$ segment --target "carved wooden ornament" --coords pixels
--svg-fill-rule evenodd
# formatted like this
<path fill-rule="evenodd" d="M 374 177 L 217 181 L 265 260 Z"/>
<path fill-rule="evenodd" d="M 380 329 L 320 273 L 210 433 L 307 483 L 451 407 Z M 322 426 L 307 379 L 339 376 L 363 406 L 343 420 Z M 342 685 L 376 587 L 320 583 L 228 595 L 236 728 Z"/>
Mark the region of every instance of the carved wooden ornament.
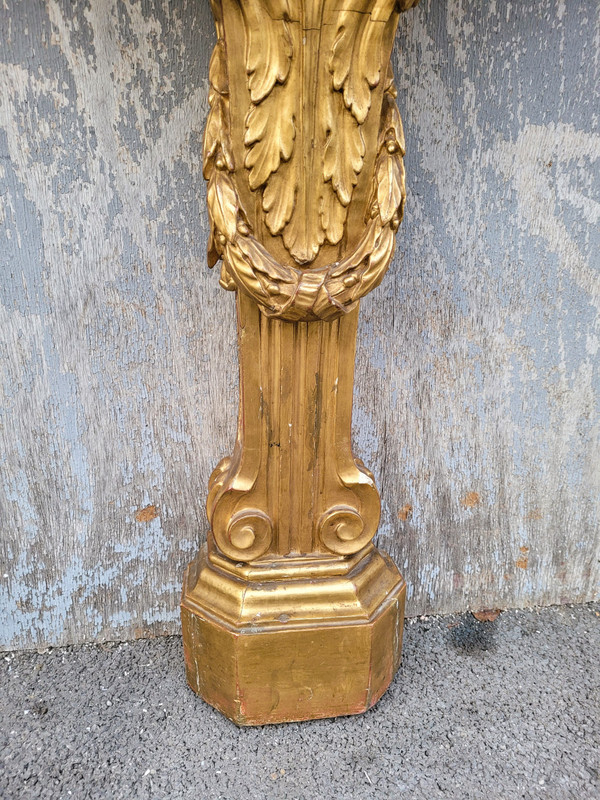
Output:
<path fill-rule="evenodd" d="M 374 704 L 390 683 L 400 660 L 405 586 L 394 564 L 371 544 L 379 523 L 380 499 L 370 471 L 351 452 L 351 421 L 355 346 L 359 299 L 380 283 L 390 263 L 404 206 L 404 138 L 389 59 L 399 13 L 417 4 L 415 0 L 213 0 L 217 39 L 210 65 L 210 109 L 204 136 L 204 171 L 211 228 L 208 257 L 210 267 L 221 260 L 221 286 L 237 292 L 240 369 L 239 431 L 233 455 L 222 460 L 210 478 L 207 510 L 211 528 L 206 546 L 185 573 L 182 614 L 188 682 L 197 693 L 239 724 L 261 724 L 362 712 Z"/>

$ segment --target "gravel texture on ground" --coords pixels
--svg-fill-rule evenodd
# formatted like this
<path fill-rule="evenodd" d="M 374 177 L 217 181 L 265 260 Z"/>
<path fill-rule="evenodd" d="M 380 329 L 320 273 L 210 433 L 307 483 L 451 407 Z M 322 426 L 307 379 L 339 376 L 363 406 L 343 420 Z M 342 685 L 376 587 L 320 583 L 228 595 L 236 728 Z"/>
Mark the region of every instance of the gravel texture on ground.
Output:
<path fill-rule="evenodd" d="M 91 798 L 170 800 L 312 798 L 408 798 L 414 800 L 442 798 L 498 800 L 529 798 L 596 800 L 600 797 L 600 608 L 599 604 L 504 612 L 493 622 L 479 622 L 470 614 L 407 620 L 402 667 L 390 689 L 375 708 L 362 716 L 258 728 L 239 729 L 194 695 L 185 685 L 180 637 L 1 655 L 0 797 L 4 800 Z"/>

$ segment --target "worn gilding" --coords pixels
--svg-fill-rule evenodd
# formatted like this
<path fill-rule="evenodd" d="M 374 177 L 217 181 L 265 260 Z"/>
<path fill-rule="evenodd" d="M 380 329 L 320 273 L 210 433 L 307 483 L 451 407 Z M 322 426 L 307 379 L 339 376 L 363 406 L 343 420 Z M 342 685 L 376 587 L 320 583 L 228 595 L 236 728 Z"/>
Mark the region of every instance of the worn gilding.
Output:
<path fill-rule="evenodd" d="M 258 724 L 358 713 L 373 705 L 390 682 L 400 661 L 405 587 L 397 568 L 371 545 L 380 519 L 380 499 L 370 471 L 352 453 L 350 437 L 358 301 L 380 282 L 389 265 L 404 206 L 404 140 L 389 60 L 399 10 L 394 0 L 339 5 L 333 0 L 225 1 L 213 3 L 218 39 L 210 64 L 210 111 L 204 137 L 204 167 L 210 223 L 209 264 L 222 259 L 221 286 L 237 291 L 240 388 L 238 435 L 233 455 L 222 460 L 210 478 L 207 511 L 210 524 L 207 547 L 187 569 L 182 599 L 183 637 L 188 681 L 193 689 L 239 724 Z"/>

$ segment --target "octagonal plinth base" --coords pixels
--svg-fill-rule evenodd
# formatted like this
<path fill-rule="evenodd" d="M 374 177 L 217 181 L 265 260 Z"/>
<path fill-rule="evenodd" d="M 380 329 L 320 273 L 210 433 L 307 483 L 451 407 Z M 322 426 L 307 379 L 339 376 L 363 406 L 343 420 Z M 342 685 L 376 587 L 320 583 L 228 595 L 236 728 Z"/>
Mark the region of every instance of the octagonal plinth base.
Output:
<path fill-rule="evenodd" d="M 405 593 L 405 583 L 392 561 L 370 545 L 354 557 L 301 557 L 256 562 L 252 565 L 235 564 L 219 554 L 203 549 L 185 572 L 181 609 L 187 680 L 194 691 L 238 725 L 257 725 L 361 713 L 374 705 L 388 687 L 398 667 L 401 654 Z"/>

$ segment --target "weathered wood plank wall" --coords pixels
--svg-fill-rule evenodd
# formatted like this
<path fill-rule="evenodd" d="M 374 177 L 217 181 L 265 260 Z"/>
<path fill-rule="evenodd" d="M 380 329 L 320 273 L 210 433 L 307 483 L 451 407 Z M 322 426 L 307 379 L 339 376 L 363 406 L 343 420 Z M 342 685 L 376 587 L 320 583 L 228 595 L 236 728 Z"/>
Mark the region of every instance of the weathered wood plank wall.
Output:
<path fill-rule="evenodd" d="M 0 622 L 3 644 L 14 647 L 126 637 L 178 630 L 178 598 L 182 570 L 204 533 L 206 482 L 214 464 L 233 444 L 237 388 L 233 300 L 205 267 L 206 215 L 200 156 L 213 26 L 206 0 L 9 0 L 0 6 L 0 320 L 3 399 L 0 435 Z M 598 588 L 600 477 L 599 354 L 600 254 L 600 6 L 596 0 L 426 1 L 402 19 L 394 59 L 407 136 L 409 198 L 395 262 L 384 285 L 363 303 L 357 370 L 355 437 L 357 451 L 374 470 L 385 502 L 379 541 L 393 553 L 409 581 L 409 614 L 589 600 Z"/>

